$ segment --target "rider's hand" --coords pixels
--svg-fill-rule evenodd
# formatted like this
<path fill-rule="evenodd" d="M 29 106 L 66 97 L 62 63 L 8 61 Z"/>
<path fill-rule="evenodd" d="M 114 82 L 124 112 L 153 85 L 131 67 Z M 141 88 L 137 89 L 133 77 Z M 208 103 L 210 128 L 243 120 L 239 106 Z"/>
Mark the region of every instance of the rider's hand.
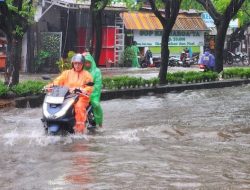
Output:
<path fill-rule="evenodd" d="M 79 88 L 71 88 L 70 91 L 72 93 L 76 93 L 77 94 L 82 93 L 82 90 Z"/>
<path fill-rule="evenodd" d="M 81 93 L 84 94 L 88 94 L 86 90 L 81 88 Z"/>
<path fill-rule="evenodd" d="M 45 92 L 51 92 L 52 90 L 52 86 L 51 85 L 48 85 L 44 86 L 42 90 Z"/>
<path fill-rule="evenodd" d="M 69 92 L 71 93 L 75 93 L 75 88 L 69 88 Z"/>

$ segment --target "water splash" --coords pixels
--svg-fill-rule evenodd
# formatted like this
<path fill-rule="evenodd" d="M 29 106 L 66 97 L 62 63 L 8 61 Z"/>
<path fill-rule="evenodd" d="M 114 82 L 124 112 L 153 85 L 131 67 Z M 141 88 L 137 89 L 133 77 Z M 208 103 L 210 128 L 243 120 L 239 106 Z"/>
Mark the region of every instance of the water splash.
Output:
<path fill-rule="evenodd" d="M 26 108 L 31 108 L 30 103 L 28 100 L 26 103 Z"/>
<path fill-rule="evenodd" d="M 118 140 L 124 142 L 130 142 L 128 143 L 134 142 L 138 142 L 140 141 L 140 137 L 138 136 L 138 132 L 142 130 L 139 129 L 128 129 L 130 130 L 119 131 L 115 134 L 109 135 L 102 137 L 99 138 L 103 138 L 111 140 L 110 139 Z"/>
<path fill-rule="evenodd" d="M 19 130 L 18 132 L 18 128 L 15 128 L 14 130 L 10 132 L 3 135 L 4 140 L 5 139 L 4 144 L 8 146 L 22 145 L 33 146 L 40 146 L 45 147 L 49 145 L 64 144 L 64 145 L 73 143 L 75 140 L 79 140 L 79 139 L 88 141 L 90 139 L 84 134 L 71 134 L 67 136 L 55 136 L 45 135 L 44 131 L 43 130 L 33 131 L 31 133 L 27 131 L 22 131 L 22 133 L 21 134 Z"/>
<path fill-rule="evenodd" d="M 17 128 L 14 129 L 14 130 L 9 133 L 5 134 L 4 136 L 5 140 L 6 138 L 5 145 L 8 145 L 12 146 L 16 143 L 14 143 L 16 138 L 20 137 L 18 136 L 20 135 L 16 132 L 17 130 Z"/>

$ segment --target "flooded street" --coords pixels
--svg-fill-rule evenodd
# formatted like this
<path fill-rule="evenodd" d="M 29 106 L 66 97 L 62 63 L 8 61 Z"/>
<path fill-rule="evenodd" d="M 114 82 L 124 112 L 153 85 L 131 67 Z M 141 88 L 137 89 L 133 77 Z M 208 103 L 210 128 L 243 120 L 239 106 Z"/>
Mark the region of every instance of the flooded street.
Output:
<path fill-rule="evenodd" d="M 187 91 L 180 93 L 171 93 L 154 96 L 144 96 L 137 99 L 116 99 L 102 102 L 105 115 L 104 128 L 94 135 L 73 135 L 65 137 L 53 137 L 45 136 L 40 120 L 42 108 L 30 109 L 0 109 L 0 116 L 1 129 L 0 134 L 1 151 L 0 162 L 0 190 L 22 189 L 27 190 L 53 189 L 58 190 L 81 190 L 89 189 L 94 190 L 141 189 L 238 189 L 250 189 L 250 85 L 241 87 L 205 90 Z"/>

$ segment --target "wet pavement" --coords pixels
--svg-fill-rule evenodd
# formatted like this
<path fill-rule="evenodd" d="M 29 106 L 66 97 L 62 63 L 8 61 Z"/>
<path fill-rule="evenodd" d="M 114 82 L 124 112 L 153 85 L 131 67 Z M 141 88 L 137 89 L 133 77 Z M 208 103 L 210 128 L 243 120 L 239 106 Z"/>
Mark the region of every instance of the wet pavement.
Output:
<path fill-rule="evenodd" d="M 104 77 L 108 77 L 124 75 L 130 76 L 141 77 L 147 79 L 155 77 L 157 77 L 159 72 L 159 68 L 120 68 L 114 67 L 112 68 L 101 68 L 101 69 L 103 76 Z M 40 73 L 36 74 L 24 73 L 20 73 L 20 81 L 27 80 L 42 80 L 42 76 L 45 75 L 47 75 L 53 78 L 54 78 L 59 75 L 57 74 L 52 74 Z M 168 70 L 169 72 L 186 71 L 198 71 L 199 69 L 197 65 L 193 65 L 192 67 L 169 67 Z M 4 77 L 3 72 L 0 72 L 0 80 L 4 81 Z"/>
<path fill-rule="evenodd" d="M 116 99 L 102 102 L 105 115 L 104 128 L 94 135 L 73 135 L 65 137 L 53 137 L 45 136 L 40 119 L 42 115 L 41 108 L 32 109 L 28 108 L 23 109 L 7 108 L 0 110 L 0 121 L 1 125 L 0 136 L 1 150 L 0 165 L 0 190 L 7 190 L 57 189 L 64 190 L 89 189 L 93 190 L 142 189 L 189 189 L 234 189 L 250 189 L 250 94 L 250 85 L 245 86 L 219 89 L 188 91 L 181 93 L 171 93 L 154 96 L 147 96 L 136 99 Z"/>

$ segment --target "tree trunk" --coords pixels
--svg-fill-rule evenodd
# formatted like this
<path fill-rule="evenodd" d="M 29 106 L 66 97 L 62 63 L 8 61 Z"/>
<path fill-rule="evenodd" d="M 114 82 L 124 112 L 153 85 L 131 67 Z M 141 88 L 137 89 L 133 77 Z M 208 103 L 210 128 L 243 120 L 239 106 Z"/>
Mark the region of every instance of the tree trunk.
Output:
<path fill-rule="evenodd" d="M 215 58 L 216 56 L 215 63 L 215 71 L 219 73 L 222 71 L 223 71 L 223 67 L 224 57 L 223 59 L 224 51 L 224 47 L 226 36 L 227 31 L 229 23 L 229 21 L 223 21 L 218 25 L 216 26 L 217 30 L 217 33 L 215 41 Z"/>
<path fill-rule="evenodd" d="M 94 55 L 95 63 L 96 61 L 97 65 L 99 65 L 99 61 L 102 47 L 102 11 L 98 10 L 95 15 L 96 15 L 95 22 L 94 20 L 95 24 L 95 31 L 96 41 Z"/>
<path fill-rule="evenodd" d="M 166 80 L 168 66 L 169 56 L 169 49 L 168 44 L 170 32 L 169 30 L 168 32 L 166 28 L 164 28 L 163 31 L 161 45 L 161 64 L 159 74 L 160 84 L 166 84 L 167 82 L 167 78 Z"/>
<path fill-rule="evenodd" d="M 12 40 L 13 42 L 12 38 L 8 37 L 7 44 L 6 60 L 5 72 L 4 74 L 5 80 L 5 84 L 9 86 L 11 85 L 11 79 L 13 67 L 12 62 L 13 64 L 14 53 L 13 55 Z"/>
<path fill-rule="evenodd" d="M 20 39 L 13 39 L 8 42 L 7 53 L 7 62 L 5 70 L 5 84 L 9 86 L 15 85 L 18 84 L 19 80 L 19 70 L 21 59 L 22 41 L 22 39 L 18 38 Z"/>
<path fill-rule="evenodd" d="M 30 73 L 35 72 L 34 66 L 33 62 L 34 64 L 34 59 L 35 47 L 35 43 L 32 43 L 35 41 L 33 25 L 32 27 L 31 25 L 27 31 L 27 56 L 28 72 Z"/>
<path fill-rule="evenodd" d="M 14 53 L 15 53 L 14 57 L 15 57 L 13 64 L 13 74 L 11 84 L 14 85 L 18 84 L 19 82 L 19 73 L 21 61 L 22 44 L 22 38 L 18 38 L 17 40 L 16 38 L 15 45 L 15 49 Z"/>

